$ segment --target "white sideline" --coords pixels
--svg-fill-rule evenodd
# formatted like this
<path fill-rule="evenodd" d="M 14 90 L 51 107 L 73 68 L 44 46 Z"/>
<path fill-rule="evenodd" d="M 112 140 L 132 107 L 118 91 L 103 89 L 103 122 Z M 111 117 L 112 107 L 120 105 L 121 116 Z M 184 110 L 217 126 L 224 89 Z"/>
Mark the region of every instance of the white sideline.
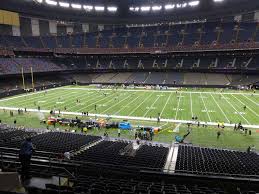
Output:
<path fill-rule="evenodd" d="M 0 102 L 5 101 L 7 101 L 13 99 L 20 98 L 21 97 L 33 95 L 45 92 L 46 91 L 48 91 L 60 89 L 61 88 L 53 88 L 45 90 L 34 92 L 26 93 L 21 95 L 17 95 L 12 97 L 6 97 L 2 99 L 0 99 Z"/>
<path fill-rule="evenodd" d="M 95 116 L 103 118 L 107 118 L 107 117 L 111 118 L 120 119 L 136 120 L 143 121 L 152 121 L 156 122 L 157 118 L 136 117 L 130 116 L 109 115 L 105 114 L 97 114 L 89 113 L 89 116 L 93 117 Z M 191 123 L 195 124 L 195 122 L 188 120 L 184 120 L 166 119 L 162 119 L 161 117 L 160 121 L 162 122 L 177 123 L 182 123 L 184 124 Z M 69 115 L 73 115 L 80 116 L 83 114 L 80 112 L 65 112 L 61 111 L 60 114 Z M 50 110 L 40 110 L 40 111 L 36 109 L 27 109 L 27 112 L 35 112 L 50 113 Z M 5 110 L 11 110 L 16 111 L 22 108 L 10 107 L 0 107 L 0 109 Z M 216 122 L 207 122 L 201 121 L 200 124 L 206 124 L 212 126 L 216 126 L 219 124 Z M 243 126 L 247 128 L 259 129 L 259 125 L 248 125 L 244 124 Z M 235 124 L 225 123 L 224 125 L 228 127 L 234 127 Z"/>
<path fill-rule="evenodd" d="M 249 95 L 253 94 L 255 96 L 259 96 L 259 93 L 249 93 L 233 92 L 212 92 L 196 91 L 198 92 L 192 91 L 181 91 L 179 92 L 190 94 L 188 93 L 200 94 L 198 93 L 211 94 L 231 94 L 236 95 L 234 94 L 243 95 Z M 162 92 L 169 93 L 174 91 L 172 90 L 159 90 L 137 89 L 118 89 L 116 91 L 134 92 L 139 92 L 137 91 L 144 92 Z M 65 90 L 99 90 L 101 89 L 93 88 L 73 88 L 61 87 L 63 88 L 58 88 L 56 89 Z M 109 91 L 114 89 L 105 88 L 100 90 L 107 90 Z"/>

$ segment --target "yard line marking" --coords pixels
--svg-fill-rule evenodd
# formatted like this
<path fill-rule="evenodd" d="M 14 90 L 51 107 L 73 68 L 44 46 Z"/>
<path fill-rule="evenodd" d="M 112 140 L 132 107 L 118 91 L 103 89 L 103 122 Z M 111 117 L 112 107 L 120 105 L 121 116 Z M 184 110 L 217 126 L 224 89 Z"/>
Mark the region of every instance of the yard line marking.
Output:
<path fill-rule="evenodd" d="M 158 97 L 157 98 L 150 106 L 151 108 L 158 100 L 159 98 L 160 100 L 160 96 Z M 152 109 L 148 109 L 144 115 L 143 116 L 144 118 L 147 114 L 147 113 Z"/>
<path fill-rule="evenodd" d="M 139 96 L 137 97 L 132 101 L 131 101 L 124 106 L 127 106 L 136 101 L 141 95 L 137 95 Z M 116 115 L 123 109 L 125 108 L 123 107 L 122 107 L 114 114 Z"/>
<path fill-rule="evenodd" d="M 224 112 L 217 102 L 212 94 L 210 94 L 216 104 L 223 114 L 227 120 L 229 122 L 231 121 L 229 120 Z"/>
<path fill-rule="evenodd" d="M 131 97 L 132 97 L 132 94 L 129 95 L 125 98 L 119 101 L 113 105 L 111 106 L 107 109 L 100 113 L 102 114 L 106 112 L 113 107 L 121 103 Z"/>
<path fill-rule="evenodd" d="M 178 92 L 180 93 L 180 97 L 177 98 L 179 99 L 178 102 L 175 116 L 175 119 L 177 119 L 178 112 L 179 108 L 179 105 L 181 100 L 181 96 L 182 92 Z"/>
<path fill-rule="evenodd" d="M 193 111 L 192 97 L 192 94 L 190 92 L 190 98 L 191 110 L 192 118 L 194 116 Z"/>
<path fill-rule="evenodd" d="M 81 111 L 82 109 L 86 109 L 86 108 L 91 106 L 95 104 L 96 104 L 98 108 L 98 102 L 100 102 L 108 98 L 108 100 L 111 96 L 111 99 L 110 100 L 105 102 L 106 103 L 111 102 L 109 101 L 113 100 L 113 97 L 118 93 L 114 93 L 110 96 L 107 96 L 103 98 L 101 98 L 101 99 L 90 104 L 85 107 L 83 107 L 77 110 L 77 111 Z M 94 109 L 90 109 L 90 111 L 89 112 L 93 110 Z"/>
<path fill-rule="evenodd" d="M 259 103 L 257 103 L 249 98 L 245 95 L 242 95 L 245 97 L 250 101 L 257 105 L 258 107 L 259 105 Z"/>
<path fill-rule="evenodd" d="M 30 102 L 32 99 L 36 100 L 43 97 L 44 96 L 38 95 L 35 94 L 40 94 L 44 92 L 34 92 L 32 93 L 27 94 L 20 96 L 15 96 L 7 99 L 3 99 L 2 101 L 4 102 L 7 101 L 7 103 L 12 103 L 14 105 L 23 103 L 22 104 L 22 105 L 24 104 L 28 104 L 27 101 L 28 101 L 27 97 L 29 96 L 36 95 L 35 97 L 29 98 Z M 19 97 L 24 97 L 24 98 L 16 102 L 17 101 L 11 102 L 13 101 L 8 101 L 10 100 L 18 98 L 21 98 Z M 57 94 L 58 93 L 53 93 L 49 94 L 47 93 L 48 96 L 53 96 Z M 66 92 L 61 92 L 64 93 Z M 1 102 L 1 99 L 0 101 Z"/>
<path fill-rule="evenodd" d="M 85 93 L 87 94 L 80 95 L 80 97 L 81 99 L 83 95 L 83 98 L 85 98 L 89 96 L 91 96 L 87 99 L 89 100 L 83 101 L 84 103 L 85 104 L 92 100 L 94 99 L 92 98 L 94 98 L 98 99 L 102 97 L 102 94 L 92 95 L 92 93 Z M 72 110 L 75 106 L 76 107 L 81 105 L 76 103 L 75 105 L 71 106 L 69 106 L 71 104 L 70 102 L 68 105 L 69 108 L 68 109 L 68 110 Z"/>
<path fill-rule="evenodd" d="M 202 95 L 201 96 L 201 92 L 200 94 L 201 98 L 204 106 L 207 113 L 207 115 L 209 119 L 210 123 L 211 121 L 211 117 L 210 116 L 207 108 Z"/>
<path fill-rule="evenodd" d="M 134 110 L 129 113 L 129 116 L 135 112 L 145 101 L 151 97 L 154 92 L 152 92 L 149 96 L 145 98 L 143 102 L 138 105 L 135 109 L 132 109 Z"/>
<path fill-rule="evenodd" d="M 248 106 L 246 107 L 257 116 L 259 117 L 259 115 L 253 110 Z M 232 95 L 234 98 L 238 100 L 241 104 L 245 105 L 245 103 L 244 103 L 233 95 Z"/>
<path fill-rule="evenodd" d="M 48 96 L 48 94 L 45 96 L 41 96 L 41 95 L 33 97 L 34 98 L 28 98 L 27 100 L 27 98 L 23 100 L 20 100 L 16 102 L 12 102 L 12 106 L 18 104 L 18 106 L 26 107 L 28 104 L 33 103 L 33 102 L 38 100 L 44 98 L 52 99 L 57 97 L 57 93 L 54 93 L 50 94 Z M 66 96 L 70 93 L 66 93 L 68 94 L 63 94 Z M 47 104 L 45 103 L 41 103 L 41 105 L 43 104 Z M 62 94 L 64 93 L 63 91 Z M 50 98 L 47 97 L 52 97 Z"/>
<path fill-rule="evenodd" d="M 162 115 L 170 99 L 173 92 L 172 91 L 168 98 L 160 114 L 162 118 Z"/>
<path fill-rule="evenodd" d="M 69 93 L 62 95 L 64 93 L 62 92 L 61 94 L 57 93 L 55 97 L 49 98 L 48 99 L 46 103 L 42 103 L 41 106 L 46 108 L 47 109 L 51 109 L 55 108 L 50 106 L 56 106 L 56 102 L 57 102 L 55 98 L 59 98 L 60 95 L 63 98 L 59 100 L 65 101 L 64 102 L 65 106 L 67 106 L 69 111 L 72 108 L 69 106 L 71 101 L 75 99 L 70 100 L 72 99 L 70 98 L 74 98 L 74 96 L 77 98 L 90 94 L 89 92 L 85 93 L 83 93 L 79 95 L 79 93 Z M 53 99 L 53 101 L 50 100 Z M 48 97 L 47 95 L 46 97 Z"/>
<path fill-rule="evenodd" d="M 50 89 L 45 90 L 34 92 L 28 93 L 12 96 L 14 97 L 6 97 L 2 99 L 0 99 L 0 102 L 7 101 L 18 98 L 26 96 L 29 96 L 45 92 L 45 91 L 49 91 L 61 89 L 59 88 L 52 88 Z"/>
<path fill-rule="evenodd" d="M 230 104 L 235 111 L 249 124 L 250 126 L 250 122 L 241 114 L 240 113 L 232 104 L 233 103 L 231 103 L 225 98 L 224 98 L 226 102 L 227 100 L 228 104 Z M 222 93 L 221 95 L 224 97 Z"/>
<path fill-rule="evenodd" d="M 77 93 L 67 93 L 69 94 L 65 94 L 60 97 L 63 99 L 60 99 L 61 100 L 65 102 L 66 106 L 70 105 L 67 103 L 71 101 L 73 100 L 75 99 L 70 100 L 72 99 L 70 98 L 74 98 L 75 95 L 76 98 L 80 98 L 79 97 L 84 95 L 88 93 L 84 93 L 80 95 Z M 59 97 L 60 95 L 61 94 L 56 94 L 57 96 L 50 98 L 48 98 L 48 101 L 46 103 L 42 103 L 41 106 L 46 106 L 46 108 L 50 108 L 53 104 L 54 102 L 54 106 L 56 106 L 56 102 L 57 102 L 55 98 L 57 98 L 59 101 Z M 53 99 L 53 101 L 49 100 L 51 99 Z M 70 107 L 69 108 L 70 110 Z"/>

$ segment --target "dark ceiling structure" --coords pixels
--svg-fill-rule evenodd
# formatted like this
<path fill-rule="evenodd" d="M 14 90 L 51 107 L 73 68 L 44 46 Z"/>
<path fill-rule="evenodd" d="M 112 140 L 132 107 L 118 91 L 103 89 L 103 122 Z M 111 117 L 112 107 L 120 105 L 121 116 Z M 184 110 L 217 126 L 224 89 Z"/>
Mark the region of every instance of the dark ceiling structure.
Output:
<path fill-rule="evenodd" d="M 236 15 L 253 11 L 259 8 L 259 0 L 198 0 L 199 5 L 193 6 L 189 6 L 190 2 L 197 1 L 195 0 L 130 0 L 61 0 L 1 0 L 0 5 L 0 9 L 19 12 L 21 14 L 25 16 L 30 16 L 48 19 L 52 19 L 64 21 L 109 24 L 132 24 L 155 23 L 173 22 L 182 21 L 201 20 L 206 19 L 211 20 Z M 60 2 L 66 2 L 70 6 L 67 8 L 61 7 Z M 104 7 L 105 11 L 95 11 L 96 6 Z M 71 8 L 72 4 L 80 5 L 81 9 Z M 108 7 L 116 7 L 116 11 L 112 12 L 108 11 Z M 171 9 L 166 10 L 166 5 L 175 6 Z M 88 5 L 93 11 L 86 10 Z M 54 2 L 58 4 L 56 6 L 49 4 Z"/>

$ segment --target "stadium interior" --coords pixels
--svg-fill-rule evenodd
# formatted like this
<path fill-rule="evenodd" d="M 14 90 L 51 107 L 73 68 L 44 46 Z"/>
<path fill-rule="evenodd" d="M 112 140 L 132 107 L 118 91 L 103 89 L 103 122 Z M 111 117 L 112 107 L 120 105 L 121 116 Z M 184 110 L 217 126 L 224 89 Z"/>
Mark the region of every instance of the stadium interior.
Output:
<path fill-rule="evenodd" d="M 175 194 L 259 194 L 259 91 L 259 1 L 252 0 L 68 0 L 0 0 L 0 194 Z M 22 158 L 29 154 L 29 160 Z M 25 154 L 24 149 L 31 150 Z M 23 148 L 25 144 L 30 147 Z"/>

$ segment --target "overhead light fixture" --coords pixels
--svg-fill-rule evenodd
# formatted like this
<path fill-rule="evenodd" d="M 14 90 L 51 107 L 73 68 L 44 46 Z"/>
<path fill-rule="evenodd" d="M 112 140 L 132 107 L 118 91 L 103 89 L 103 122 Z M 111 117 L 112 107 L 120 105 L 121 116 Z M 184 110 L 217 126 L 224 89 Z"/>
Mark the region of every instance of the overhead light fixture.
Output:
<path fill-rule="evenodd" d="M 182 6 L 182 4 L 176 4 L 176 6 L 177 8 L 181 8 Z"/>
<path fill-rule="evenodd" d="M 134 10 L 136 12 L 138 12 L 140 9 L 140 7 L 135 7 Z"/>
<path fill-rule="evenodd" d="M 167 10 L 174 9 L 175 8 L 175 4 L 168 4 L 166 5 L 165 6 L 166 11 Z"/>
<path fill-rule="evenodd" d="M 113 6 L 109 6 L 108 8 L 107 6 L 107 10 L 110 12 L 116 12 L 117 11 L 117 7 Z"/>
<path fill-rule="evenodd" d="M 59 6 L 67 8 L 70 7 L 70 4 L 65 2 L 59 2 Z"/>
<path fill-rule="evenodd" d="M 182 9 L 183 8 L 187 7 L 187 3 L 183 3 L 182 5 Z"/>
<path fill-rule="evenodd" d="M 83 5 L 83 8 L 87 11 L 92 11 L 93 10 L 93 6 L 91 5 Z"/>
<path fill-rule="evenodd" d="M 155 11 L 160 11 L 162 8 L 162 6 L 152 6 L 152 10 Z"/>
<path fill-rule="evenodd" d="M 101 6 L 96 6 L 94 7 L 96 11 L 104 11 L 105 9 L 105 7 Z"/>
<path fill-rule="evenodd" d="M 225 0 L 212 0 L 217 3 L 218 2 L 223 2 Z"/>
<path fill-rule="evenodd" d="M 151 11 L 150 10 L 150 6 L 143 6 L 139 9 L 143 12 Z"/>
<path fill-rule="evenodd" d="M 53 0 L 45 0 L 45 1 L 47 4 L 56 6 L 57 4 L 57 2 Z"/>
<path fill-rule="evenodd" d="M 42 0 L 33 0 L 38 3 L 42 3 L 44 1 Z"/>
<path fill-rule="evenodd" d="M 80 4 L 71 4 L 71 7 L 75 9 L 81 9 L 82 7 L 82 5 Z"/>
<path fill-rule="evenodd" d="M 192 1 L 187 4 L 192 7 L 197 6 L 199 5 L 200 1 Z"/>

